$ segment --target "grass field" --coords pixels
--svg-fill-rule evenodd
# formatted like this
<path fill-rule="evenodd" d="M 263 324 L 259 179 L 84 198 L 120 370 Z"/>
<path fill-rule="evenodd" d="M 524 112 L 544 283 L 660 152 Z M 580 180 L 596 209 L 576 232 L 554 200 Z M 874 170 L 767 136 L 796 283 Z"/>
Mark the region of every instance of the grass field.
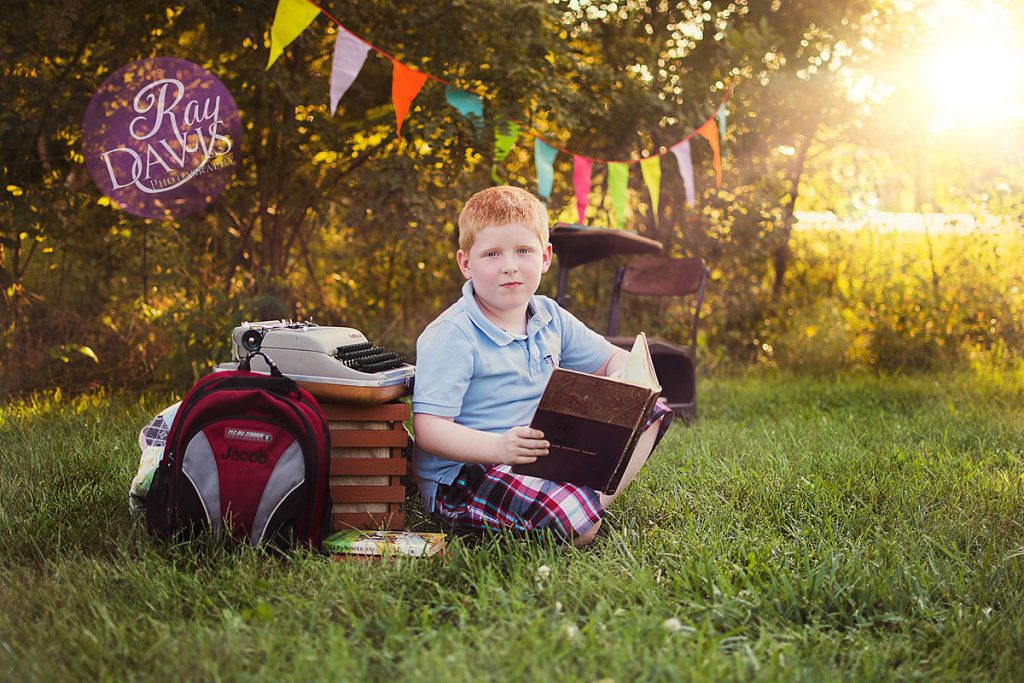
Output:
<path fill-rule="evenodd" d="M 594 547 L 580 550 L 495 536 L 470 548 L 457 541 L 447 562 L 342 563 L 304 554 L 282 559 L 198 543 L 168 549 L 154 544 L 126 514 L 126 491 L 137 462 L 137 430 L 169 397 L 86 397 L 72 402 L 45 399 L 0 407 L 0 680 L 382 680 L 710 680 L 833 679 L 1021 680 L 1024 669 L 1024 373 L 812 379 L 763 374 L 702 382 L 702 420 L 693 428 L 674 427 L 654 459 L 610 515 Z"/>

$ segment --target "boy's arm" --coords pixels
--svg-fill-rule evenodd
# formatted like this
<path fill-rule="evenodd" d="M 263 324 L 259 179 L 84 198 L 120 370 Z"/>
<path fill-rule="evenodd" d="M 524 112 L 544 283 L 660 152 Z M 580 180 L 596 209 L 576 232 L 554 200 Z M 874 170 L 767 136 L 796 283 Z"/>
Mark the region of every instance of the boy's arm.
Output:
<path fill-rule="evenodd" d="M 561 322 L 561 354 L 559 366 L 600 376 L 614 376 L 623 369 L 629 356 L 628 352 L 613 345 L 603 337 L 588 327 L 571 313 L 553 303 L 552 315 L 558 317 Z M 601 358 L 605 359 L 597 368 L 592 370 L 596 361 Z"/>
<path fill-rule="evenodd" d="M 414 415 L 414 431 L 417 444 L 426 451 L 453 461 L 491 465 L 509 465 L 533 463 L 540 456 L 547 455 L 549 443 L 544 439 L 541 431 L 524 426 L 514 427 L 503 434 L 492 434 L 456 424 L 452 418 L 420 413 Z"/>
<path fill-rule="evenodd" d="M 615 376 L 622 371 L 629 356 L 628 352 L 620 348 L 616 348 L 603 365 L 597 370 L 593 374 L 601 376 Z"/>

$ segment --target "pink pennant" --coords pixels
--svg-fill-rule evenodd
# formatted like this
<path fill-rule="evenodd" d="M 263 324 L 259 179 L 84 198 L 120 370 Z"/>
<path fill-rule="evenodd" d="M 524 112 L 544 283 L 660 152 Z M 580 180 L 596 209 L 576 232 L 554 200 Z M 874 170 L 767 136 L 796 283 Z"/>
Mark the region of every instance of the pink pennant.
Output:
<path fill-rule="evenodd" d="M 583 156 L 573 155 L 573 171 L 574 187 L 577 205 L 579 223 L 585 225 L 586 221 L 585 214 L 589 204 L 589 196 L 591 189 L 591 178 L 592 160 Z"/>

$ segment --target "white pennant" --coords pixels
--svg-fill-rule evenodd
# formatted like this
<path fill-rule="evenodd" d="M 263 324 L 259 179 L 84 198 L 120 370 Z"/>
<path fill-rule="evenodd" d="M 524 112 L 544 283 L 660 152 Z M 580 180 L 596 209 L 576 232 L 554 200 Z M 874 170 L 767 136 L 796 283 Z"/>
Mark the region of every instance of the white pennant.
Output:
<path fill-rule="evenodd" d="M 695 196 L 694 173 L 692 164 L 691 149 L 689 140 L 685 140 L 672 147 L 671 150 L 676 157 L 680 173 L 682 177 L 687 201 L 689 205 L 695 206 Z"/>
<path fill-rule="evenodd" d="M 341 98 L 352 84 L 363 66 L 370 47 L 344 29 L 339 27 L 334 49 L 330 88 L 330 111 L 333 116 Z"/>

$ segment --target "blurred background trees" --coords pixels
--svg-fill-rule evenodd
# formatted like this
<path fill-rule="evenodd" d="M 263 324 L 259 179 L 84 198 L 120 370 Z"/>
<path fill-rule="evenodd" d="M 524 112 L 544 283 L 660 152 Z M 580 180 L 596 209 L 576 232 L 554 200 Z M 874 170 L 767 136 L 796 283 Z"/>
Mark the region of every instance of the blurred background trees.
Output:
<path fill-rule="evenodd" d="M 485 95 L 485 124 L 476 125 L 445 105 L 443 88 L 428 82 L 396 138 L 389 63 L 372 55 L 333 117 L 326 103 L 335 26 L 320 16 L 268 72 L 265 68 L 275 0 L 241 3 L 18 2 L 0 16 L 2 183 L 0 194 L 0 394 L 51 386 L 186 384 L 228 354 L 227 335 L 240 320 L 293 317 L 357 327 L 374 340 L 410 353 L 421 328 L 456 297 L 462 280 L 453 262 L 457 214 L 467 196 L 491 184 L 494 121 L 515 118 L 577 153 L 606 158 L 638 158 L 679 140 L 711 114 L 730 87 L 723 186 L 715 191 L 707 146 L 694 141 L 698 204 L 688 208 L 671 155 L 664 165 L 660 212 L 654 217 L 638 171 L 631 172 L 629 228 L 661 240 L 670 254 L 703 256 L 712 268 L 702 341 L 711 366 L 757 362 L 815 371 L 864 366 L 893 370 L 1019 358 L 1024 351 L 1022 135 L 1020 11 L 1006 2 L 987 3 L 979 24 L 965 24 L 957 4 L 940 0 L 602 2 L 582 0 L 324 4 L 347 28 L 408 64 Z M 175 56 L 202 64 L 224 81 L 241 110 L 245 133 L 235 180 L 207 212 L 176 221 L 148 221 L 114 210 L 92 183 L 80 157 L 81 122 L 90 96 L 113 70 L 147 56 Z M 574 311 L 602 330 L 615 260 L 574 271 Z M 676 337 L 685 326 L 686 303 L 633 301 L 623 326 Z M 881 211 L 946 212 L 962 229 L 899 231 Z M 570 158 L 558 156 L 551 218 L 575 221 Z M 521 143 L 498 171 L 502 181 L 534 189 L 532 145 Z M 602 165 L 595 167 L 590 223 L 611 225 Z M 801 210 L 827 217 L 830 223 L 800 225 Z M 554 272 L 541 287 L 553 295 Z"/>

